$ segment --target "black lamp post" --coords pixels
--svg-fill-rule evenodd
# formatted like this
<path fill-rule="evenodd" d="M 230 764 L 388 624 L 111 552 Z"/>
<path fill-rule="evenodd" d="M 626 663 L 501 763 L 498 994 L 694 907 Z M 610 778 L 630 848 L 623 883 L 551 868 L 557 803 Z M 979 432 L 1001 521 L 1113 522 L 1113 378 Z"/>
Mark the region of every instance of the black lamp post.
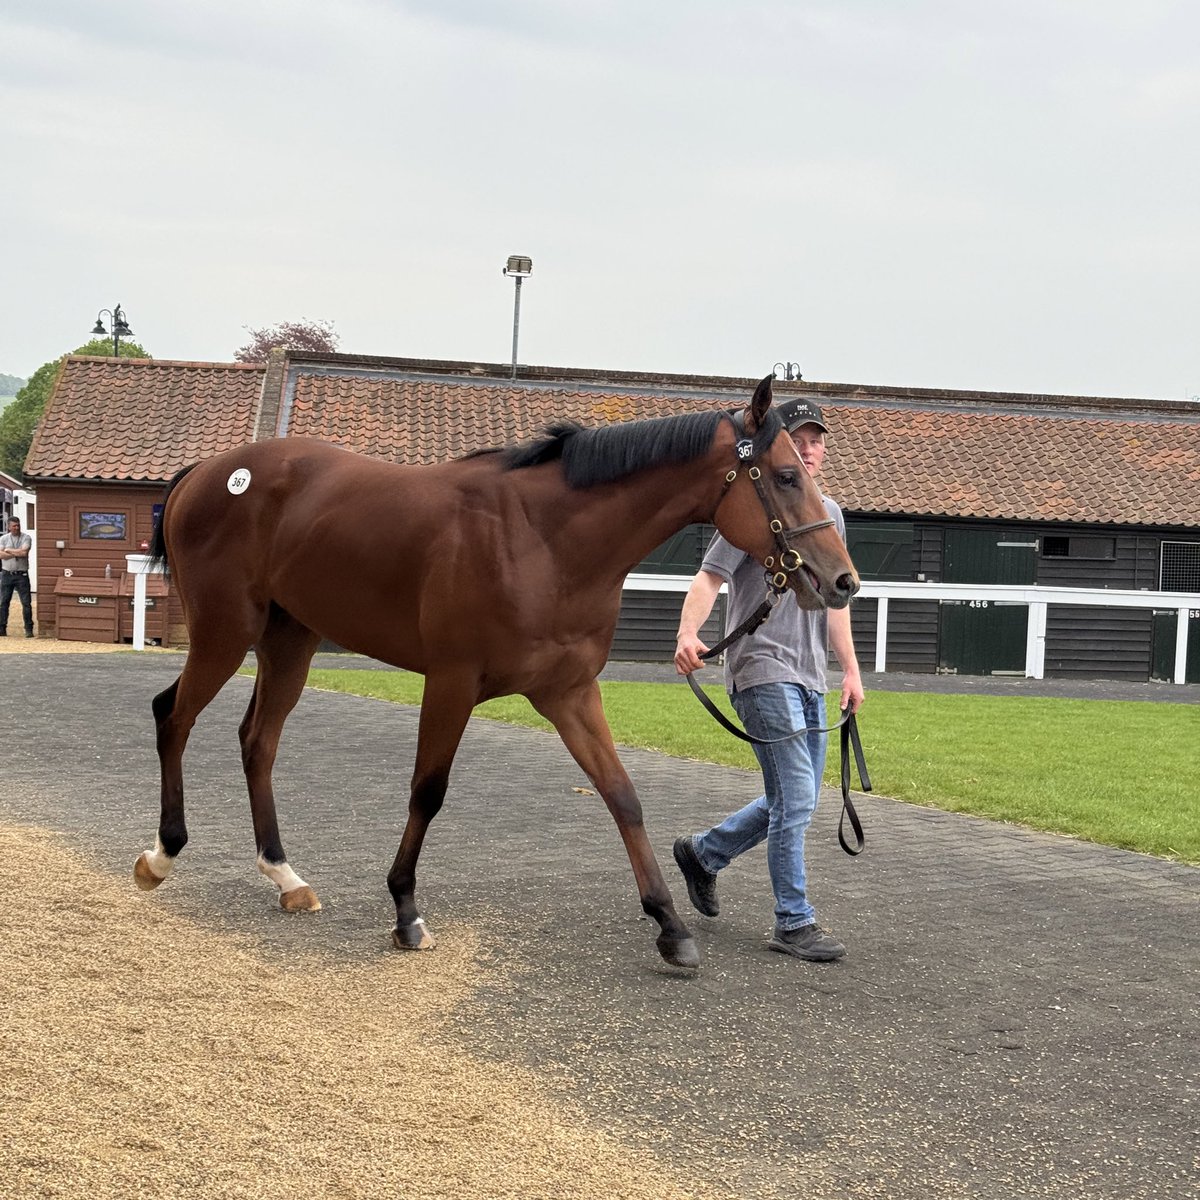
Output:
<path fill-rule="evenodd" d="M 781 368 L 784 372 L 783 379 L 787 381 L 800 381 L 802 378 L 799 364 L 794 362 L 777 362 L 773 368 L 773 372 L 778 379 Z"/>
<path fill-rule="evenodd" d="M 94 337 L 108 337 L 109 331 L 105 326 L 102 318 L 105 314 L 109 315 L 111 326 L 111 335 L 113 339 L 113 357 L 119 357 L 119 342 L 121 337 L 133 337 L 133 332 L 127 323 L 122 309 L 119 303 L 112 310 L 102 309 L 98 313 L 96 323 L 92 331 Z"/>

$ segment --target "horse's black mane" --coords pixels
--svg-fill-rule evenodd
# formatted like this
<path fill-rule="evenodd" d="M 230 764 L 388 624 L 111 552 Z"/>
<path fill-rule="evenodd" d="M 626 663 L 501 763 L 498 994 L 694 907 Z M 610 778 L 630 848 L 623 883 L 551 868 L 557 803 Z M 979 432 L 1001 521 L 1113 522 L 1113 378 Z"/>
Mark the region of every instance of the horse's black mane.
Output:
<path fill-rule="evenodd" d="M 544 438 L 501 451 L 504 469 L 515 470 L 561 460 L 568 485 L 576 489 L 616 481 L 636 471 L 661 464 L 687 462 L 706 452 L 720 423 L 729 413 L 708 411 L 670 417 L 621 423 L 597 428 L 586 428 L 571 422 L 559 422 L 548 426 Z M 769 409 L 762 427 L 753 439 L 756 456 L 765 451 L 783 426 L 775 411 Z"/>

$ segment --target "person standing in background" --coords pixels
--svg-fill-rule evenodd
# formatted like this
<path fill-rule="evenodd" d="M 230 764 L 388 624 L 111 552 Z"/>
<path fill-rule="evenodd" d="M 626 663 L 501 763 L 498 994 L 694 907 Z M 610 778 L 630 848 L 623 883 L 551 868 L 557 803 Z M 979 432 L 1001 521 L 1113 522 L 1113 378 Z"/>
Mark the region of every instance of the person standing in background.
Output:
<path fill-rule="evenodd" d="M 0 535 L 0 636 L 7 636 L 7 627 L 10 604 L 14 592 L 20 597 L 23 609 L 26 638 L 34 638 L 29 561 L 32 540 L 30 535 L 22 532 L 19 518 L 13 517 L 9 520 L 7 533 Z"/>

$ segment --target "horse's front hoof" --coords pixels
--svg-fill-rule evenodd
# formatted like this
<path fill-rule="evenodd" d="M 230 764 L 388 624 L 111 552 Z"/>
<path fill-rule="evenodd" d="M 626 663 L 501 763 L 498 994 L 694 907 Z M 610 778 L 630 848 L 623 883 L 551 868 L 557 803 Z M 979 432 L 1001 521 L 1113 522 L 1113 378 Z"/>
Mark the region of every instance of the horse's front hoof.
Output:
<path fill-rule="evenodd" d="M 280 906 L 284 911 L 293 912 L 315 912 L 321 909 L 321 902 L 311 887 L 306 884 L 280 894 Z"/>
<path fill-rule="evenodd" d="M 655 942 L 663 959 L 671 965 L 693 969 L 698 968 L 700 964 L 700 955 L 696 941 L 693 937 L 671 938 L 662 933 Z"/>
<path fill-rule="evenodd" d="M 403 926 L 398 924 L 392 931 L 392 939 L 395 947 L 402 950 L 430 950 L 436 947 L 436 940 L 427 928 L 423 919 L 419 917 L 411 923 Z"/>
<path fill-rule="evenodd" d="M 143 851 L 135 862 L 133 874 L 136 885 L 141 891 L 152 891 L 164 881 L 163 877 L 158 876 L 151 870 L 148 862 L 149 852 Z"/>

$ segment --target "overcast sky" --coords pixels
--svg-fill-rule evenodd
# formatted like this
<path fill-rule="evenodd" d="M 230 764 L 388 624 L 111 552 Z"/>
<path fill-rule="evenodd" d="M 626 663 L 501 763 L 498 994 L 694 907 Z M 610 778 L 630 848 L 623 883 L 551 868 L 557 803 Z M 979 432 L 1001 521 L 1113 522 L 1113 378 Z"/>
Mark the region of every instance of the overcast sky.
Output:
<path fill-rule="evenodd" d="M 0 289 L 0 372 L 22 375 L 87 340 L 98 309 L 121 303 L 138 340 L 154 358 L 227 361 L 253 328 L 299 318 L 331 320 L 346 352 L 507 362 L 511 354 L 513 284 L 500 273 L 509 254 L 531 255 L 535 271 L 521 291 L 520 361 L 546 365 L 755 376 L 789 360 L 815 381 L 1179 399 L 1200 394 L 1200 6 L 1190 0 L 433 0 L 4 0 L 0 7 L 0 142 L 3 285 Z"/>

